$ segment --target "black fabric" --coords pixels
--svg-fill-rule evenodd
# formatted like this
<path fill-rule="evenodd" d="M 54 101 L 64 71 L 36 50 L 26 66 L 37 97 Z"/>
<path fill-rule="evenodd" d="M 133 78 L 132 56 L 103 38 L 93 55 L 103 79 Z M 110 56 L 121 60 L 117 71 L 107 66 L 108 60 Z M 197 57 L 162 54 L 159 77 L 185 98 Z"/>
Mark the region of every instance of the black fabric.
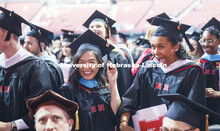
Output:
<path fill-rule="evenodd" d="M 97 10 L 85 21 L 86 22 L 82 25 L 85 26 L 87 28 L 89 28 L 89 26 L 93 20 L 100 21 L 104 22 L 108 27 L 112 27 L 112 25 L 117 21 L 115 21 L 106 15 Z"/>
<path fill-rule="evenodd" d="M 116 116 L 114 113 L 111 108 L 110 101 L 111 96 L 110 95 L 110 88 L 104 88 L 98 87 L 91 89 L 79 83 L 73 87 L 71 87 L 70 84 L 66 84 L 61 87 L 59 91 L 60 94 L 69 99 L 74 101 L 79 104 L 79 131 L 113 131 L 118 124 L 118 119 L 117 121 Z M 99 108 L 100 106 L 105 108 Z"/>
<path fill-rule="evenodd" d="M 49 45 L 53 39 L 54 35 L 53 32 L 50 31 L 36 25 L 35 26 L 34 24 L 35 28 L 31 28 L 33 29 L 27 34 L 27 36 L 31 36 L 35 38 L 40 42 L 44 42 L 46 46 L 50 46 Z"/>
<path fill-rule="evenodd" d="M 195 50 L 194 49 L 193 47 L 190 43 L 185 33 L 185 31 L 189 29 L 191 27 L 188 25 L 182 24 L 181 25 L 179 21 L 173 21 L 166 19 L 158 17 L 155 17 L 151 23 L 150 24 L 158 26 L 158 27 L 154 32 L 152 35 L 153 36 L 161 36 L 171 38 L 175 40 L 177 42 L 175 43 L 180 42 L 181 42 L 183 38 L 184 38 L 191 51 Z"/>
<path fill-rule="evenodd" d="M 161 68 L 157 67 L 156 68 L 150 67 L 142 67 L 139 69 L 131 86 L 122 98 L 122 103 L 119 109 L 119 114 L 121 114 L 127 111 L 131 112 L 132 116 L 137 110 L 157 105 L 162 104 L 166 104 L 169 108 L 170 102 L 159 97 L 158 98 L 158 94 L 166 94 L 179 93 L 187 97 L 187 98 L 197 102 L 200 104 L 205 105 L 205 81 L 203 73 L 201 68 L 195 63 L 190 63 L 186 64 L 170 72 L 166 73 L 163 72 Z M 152 60 L 150 60 L 144 63 L 147 65 L 150 64 L 157 64 Z"/>
<path fill-rule="evenodd" d="M 201 33 L 196 31 L 194 31 L 189 37 L 189 39 L 192 39 L 197 41 L 198 42 L 199 41 L 201 37 Z"/>
<path fill-rule="evenodd" d="M 170 18 L 165 12 L 160 14 L 159 14 L 151 18 L 147 19 L 147 20 L 150 24 L 154 22 L 155 17 L 157 17 L 165 19 L 170 20 Z"/>
<path fill-rule="evenodd" d="M 125 55 L 125 56 L 127 59 L 129 64 L 132 64 L 133 58 L 129 52 L 130 51 L 123 48 L 120 48 Z M 122 42 L 122 44 L 123 44 L 123 43 Z"/>
<path fill-rule="evenodd" d="M 48 66 L 43 62 L 36 57 L 35 56 L 31 56 L 10 67 L 6 69 L 5 70 L 2 66 L 0 69 L 0 85 L 1 89 L 0 98 L 0 121 L 7 122 L 8 122 L 22 118 L 31 129 L 35 129 L 34 128 L 32 124 L 34 123 L 30 121 L 29 117 L 27 117 L 28 111 L 26 107 L 26 101 L 28 98 L 36 96 L 41 94 L 47 90 L 52 90 L 52 87 L 56 87 L 55 81 L 52 74 L 48 68 Z"/>
<path fill-rule="evenodd" d="M 216 69 L 217 66 L 220 66 L 218 64 L 220 61 L 210 61 L 201 59 L 202 63 L 204 62 L 204 69 L 203 69 L 205 73 L 206 79 L 206 88 L 212 88 L 216 91 L 219 91 L 219 69 Z M 218 113 L 220 113 L 220 98 L 213 98 L 209 97 L 211 98 L 207 98 L 207 107 L 214 111 Z M 211 116 L 210 116 L 209 120 L 211 121 L 209 123 L 210 125 L 215 124 L 220 124 L 220 117 L 216 118 L 215 118 Z"/>
<path fill-rule="evenodd" d="M 165 117 L 167 117 L 173 120 L 181 121 L 191 125 L 194 127 L 200 127 L 201 125 L 200 126 L 200 121 L 201 117 L 198 112 L 197 112 L 188 106 L 188 103 L 185 103 L 181 101 L 177 100 L 173 102 L 166 114 Z"/>
<path fill-rule="evenodd" d="M 22 23 L 26 24 L 31 27 L 34 28 L 35 28 L 35 27 L 23 18 L 17 14 L 13 11 L 8 10 L 0 6 L 0 11 L 1 9 L 2 13 L 0 13 L 0 27 L 8 31 L 6 36 L 5 41 L 8 41 L 10 39 L 11 33 L 16 34 L 14 35 L 18 36 L 22 35 L 22 30 L 21 25 Z"/>
<path fill-rule="evenodd" d="M 55 80 L 56 80 L 56 83 L 57 87 L 53 87 L 54 91 L 56 92 L 58 87 L 59 87 L 63 84 L 64 84 L 63 72 L 62 71 L 61 67 L 56 63 L 50 60 L 44 60 L 44 62 L 46 62 L 50 69 L 53 75 Z"/>
<path fill-rule="evenodd" d="M 109 53 L 113 48 L 114 50 L 114 46 L 110 45 L 112 44 L 107 43 L 107 41 L 103 39 L 99 36 L 89 29 L 86 32 L 81 35 L 68 46 L 70 47 L 73 54 L 74 54 L 79 51 L 86 50 L 92 50 L 96 52 L 100 55 L 103 56 Z"/>
<path fill-rule="evenodd" d="M 131 85 L 133 79 L 131 71 L 131 67 L 125 67 L 121 66 L 123 67 L 116 66 L 118 72 L 117 83 L 119 94 L 122 99 L 123 94 L 128 90 L 128 89 Z M 110 59 L 111 63 L 116 64 L 118 64 L 129 65 L 129 61 L 127 59 L 122 53 L 124 53 L 119 50 L 120 49 L 115 49 L 110 52 Z M 107 56 L 105 56 L 103 58 L 105 64 L 107 61 Z M 105 69 L 105 74 L 106 72 L 106 67 Z"/>
<path fill-rule="evenodd" d="M 220 22 L 214 17 L 208 21 L 202 28 L 203 31 L 206 30 L 210 31 L 211 30 L 215 29 L 219 31 L 220 33 Z"/>

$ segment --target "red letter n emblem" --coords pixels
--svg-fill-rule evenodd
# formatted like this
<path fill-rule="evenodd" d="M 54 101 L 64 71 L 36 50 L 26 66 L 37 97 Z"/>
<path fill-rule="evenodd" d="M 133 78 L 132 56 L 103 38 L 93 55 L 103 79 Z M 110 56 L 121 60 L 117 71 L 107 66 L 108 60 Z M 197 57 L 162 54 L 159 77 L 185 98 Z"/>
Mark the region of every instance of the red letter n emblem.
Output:
<path fill-rule="evenodd" d="M 96 111 L 96 110 L 95 106 L 92 106 L 91 109 L 91 113 L 97 112 Z"/>
<path fill-rule="evenodd" d="M 157 89 L 161 89 L 161 83 L 158 83 L 157 81 L 155 89 L 156 88 Z"/>
<path fill-rule="evenodd" d="M 206 74 L 210 74 L 210 70 L 208 69 L 206 69 L 205 72 Z"/>
<path fill-rule="evenodd" d="M 215 69 L 212 69 L 212 73 L 210 74 L 215 75 Z"/>
<path fill-rule="evenodd" d="M 103 104 L 99 105 L 98 106 L 98 110 L 100 111 L 104 111 L 105 109 Z"/>
<path fill-rule="evenodd" d="M 2 91 L 2 86 L 0 86 L 0 94 Z"/>
<path fill-rule="evenodd" d="M 10 86 L 9 88 L 9 86 L 5 86 L 4 94 L 5 93 L 9 93 Z"/>
<path fill-rule="evenodd" d="M 169 87 L 169 85 L 168 84 L 164 84 L 164 89 L 162 90 L 168 91 Z"/>

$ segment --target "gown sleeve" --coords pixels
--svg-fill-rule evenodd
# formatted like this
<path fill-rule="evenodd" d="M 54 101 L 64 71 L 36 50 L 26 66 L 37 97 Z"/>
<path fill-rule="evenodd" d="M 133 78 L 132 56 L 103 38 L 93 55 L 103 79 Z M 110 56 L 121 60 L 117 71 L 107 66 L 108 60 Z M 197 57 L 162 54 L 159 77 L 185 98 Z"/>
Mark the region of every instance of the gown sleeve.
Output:
<path fill-rule="evenodd" d="M 187 79 L 184 81 L 186 81 L 183 85 L 184 88 L 181 88 L 180 91 L 184 95 L 188 97 L 188 99 L 190 99 L 199 103 L 203 105 L 205 105 L 206 101 L 205 94 L 205 87 L 206 83 L 205 82 L 205 78 L 203 70 L 198 66 L 196 66 L 192 68 L 187 72 L 186 71 L 188 77 L 184 78 Z"/>
<path fill-rule="evenodd" d="M 52 90 L 54 89 L 52 88 L 57 86 L 55 81 L 53 75 L 46 64 L 39 60 L 34 64 L 30 70 L 29 79 L 28 83 L 29 83 L 28 89 L 27 92 L 26 101 L 29 98 L 37 96 L 43 93 L 47 90 Z M 22 117 L 23 121 L 32 129 L 34 129 L 33 125 L 34 123 L 29 117 L 27 113 L 26 115 Z"/>
<path fill-rule="evenodd" d="M 120 115 L 125 112 L 130 112 L 135 113 L 138 108 L 138 106 L 140 102 L 140 95 L 141 85 L 142 85 L 141 83 L 144 75 L 143 72 L 143 68 L 140 68 L 138 71 L 132 84 L 125 94 L 124 94 L 122 98 L 122 102 L 118 112 L 119 116 Z"/>

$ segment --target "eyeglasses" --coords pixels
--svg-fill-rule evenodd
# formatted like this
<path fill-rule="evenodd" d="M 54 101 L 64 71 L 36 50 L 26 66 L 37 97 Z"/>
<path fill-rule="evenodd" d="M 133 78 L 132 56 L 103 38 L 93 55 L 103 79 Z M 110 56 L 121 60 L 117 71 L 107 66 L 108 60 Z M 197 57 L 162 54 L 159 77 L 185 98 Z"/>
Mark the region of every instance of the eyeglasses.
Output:
<path fill-rule="evenodd" d="M 160 127 L 160 131 L 192 131 L 196 129 L 197 128 L 191 128 L 186 130 L 182 129 L 175 128 L 173 129 L 169 129 L 165 127 Z"/>
<path fill-rule="evenodd" d="M 208 40 L 202 39 L 198 41 L 201 43 L 206 43 L 210 44 L 215 42 L 217 39 L 212 40 Z"/>

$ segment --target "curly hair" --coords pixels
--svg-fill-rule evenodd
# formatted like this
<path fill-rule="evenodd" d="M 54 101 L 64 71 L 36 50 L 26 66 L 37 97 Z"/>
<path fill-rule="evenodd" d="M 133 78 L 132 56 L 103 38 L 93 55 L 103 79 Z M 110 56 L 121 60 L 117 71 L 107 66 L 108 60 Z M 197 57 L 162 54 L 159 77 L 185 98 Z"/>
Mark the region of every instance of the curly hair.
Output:
<path fill-rule="evenodd" d="M 98 61 L 98 64 L 102 64 L 103 62 L 102 58 L 99 54 L 98 56 L 98 53 L 92 50 L 83 50 L 79 51 L 74 55 L 73 60 L 73 64 L 78 64 L 79 60 L 84 53 L 89 52 L 93 52 L 96 57 Z M 70 74 L 70 76 L 69 76 L 68 80 L 71 84 L 73 88 L 75 84 L 76 86 L 77 81 L 82 77 L 79 72 L 77 67 L 71 67 L 70 72 L 69 70 Z M 95 77 L 96 80 L 100 87 L 106 87 L 107 83 L 106 79 L 104 75 L 104 67 L 100 67 L 98 72 Z"/>
<path fill-rule="evenodd" d="M 191 59 L 187 52 L 181 43 L 181 42 L 178 41 L 172 38 L 168 37 L 168 41 L 170 41 L 171 42 L 173 46 L 177 44 L 178 42 L 180 45 L 179 49 L 176 53 L 176 54 L 179 59 L 184 59 L 182 60 L 187 59 Z"/>
<path fill-rule="evenodd" d="M 217 39 L 220 39 L 220 31 L 218 29 L 214 28 L 206 28 L 205 31 L 208 31 L 211 35 L 215 35 Z"/>

